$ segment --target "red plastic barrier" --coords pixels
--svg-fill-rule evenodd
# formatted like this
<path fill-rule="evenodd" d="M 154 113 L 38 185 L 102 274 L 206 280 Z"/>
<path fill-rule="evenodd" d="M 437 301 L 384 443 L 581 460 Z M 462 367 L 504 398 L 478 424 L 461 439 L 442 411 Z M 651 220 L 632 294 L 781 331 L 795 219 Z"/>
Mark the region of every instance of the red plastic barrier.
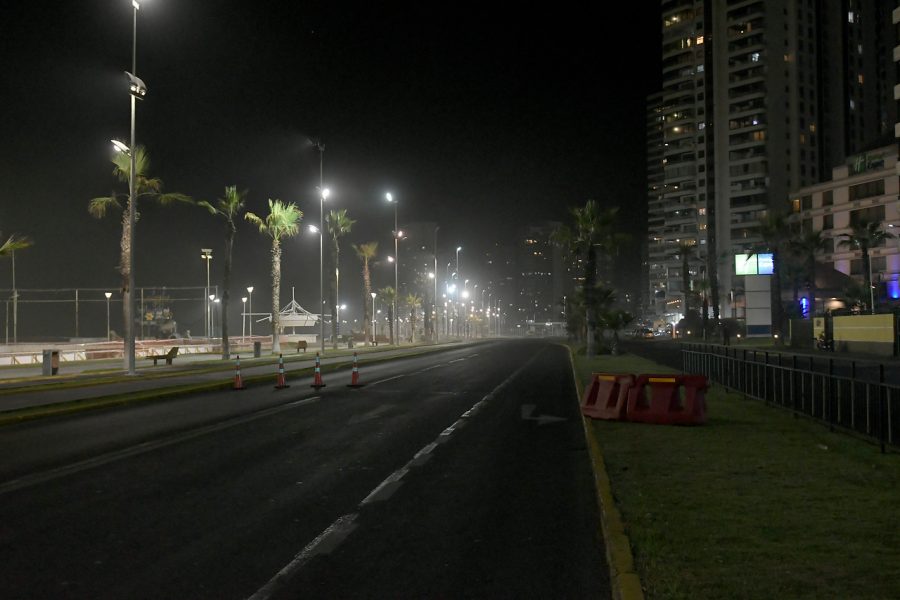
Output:
<path fill-rule="evenodd" d="M 701 375 L 654 375 L 639 375 L 633 386 L 629 389 L 625 420 L 636 422 L 662 424 L 690 425 L 706 423 L 705 391 L 708 387 L 706 377 Z"/>
<path fill-rule="evenodd" d="M 593 373 L 591 384 L 585 394 L 581 407 L 582 414 L 595 419 L 614 420 L 624 420 L 626 412 L 627 392 L 634 380 L 634 376 L 630 374 Z"/>

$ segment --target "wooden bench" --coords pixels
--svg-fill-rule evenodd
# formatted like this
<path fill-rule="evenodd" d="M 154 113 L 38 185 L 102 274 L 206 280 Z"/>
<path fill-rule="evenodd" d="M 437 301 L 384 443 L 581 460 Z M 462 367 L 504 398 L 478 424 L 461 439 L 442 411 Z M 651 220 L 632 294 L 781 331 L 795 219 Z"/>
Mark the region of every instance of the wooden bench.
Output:
<path fill-rule="evenodd" d="M 305 354 L 307 347 L 307 341 L 305 340 L 298 340 L 296 344 L 296 350 L 298 354 L 302 348 Z"/>
<path fill-rule="evenodd" d="M 177 356 L 179 348 L 178 346 L 173 346 L 166 354 L 149 356 L 146 358 L 154 360 L 153 361 L 154 366 L 156 366 L 158 361 L 164 359 L 167 365 L 173 365 L 173 359 Z"/>

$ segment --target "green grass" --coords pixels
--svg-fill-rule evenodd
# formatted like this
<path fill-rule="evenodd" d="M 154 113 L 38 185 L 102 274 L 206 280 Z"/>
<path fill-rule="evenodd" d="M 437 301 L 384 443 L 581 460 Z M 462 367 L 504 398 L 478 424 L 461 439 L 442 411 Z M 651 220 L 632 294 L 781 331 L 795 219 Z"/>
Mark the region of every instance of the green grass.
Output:
<path fill-rule="evenodd" d="M 900 586 L 900 455 L 881 455 L 877 447 L 774 408 L 715 387 L 707 395 L 709 423 L 693 428 L 595 421 L 591 428 L 601 447 L 616 501 L 621 511 L 645 592 L 650 599 L 899 598 Z M 589 380 L 591 371 L 643 373 L 671 371 L 634 356 L 602 357 L 590 361 L 576 355 L 576 371 L 583 385 Z"/>

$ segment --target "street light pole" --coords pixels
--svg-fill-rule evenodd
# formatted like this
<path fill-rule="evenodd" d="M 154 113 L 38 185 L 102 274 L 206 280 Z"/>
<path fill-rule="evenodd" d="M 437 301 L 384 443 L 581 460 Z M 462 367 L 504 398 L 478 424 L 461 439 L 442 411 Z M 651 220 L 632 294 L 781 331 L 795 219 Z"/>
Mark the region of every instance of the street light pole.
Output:
<path fill-rule="evenodd" d="M 247 297 L 241 297 L 242 303 L 242 341 L 245 341 L 245 329 L 246 321 Z"/>
<path fill-rule="evenodd" d="M 212 249 L 206 248 L 201 248 L 201 256 L 206 262 L 207 277 L 206 282 L 206 287 L 203 295 L 208 298 L 210 287 L 210 262 L 212 258 Z M 211 335 L 211 329 L 210 325 L 211 321 L 209 304 L 207 302 L 205 314 L 205 332 L 208 339 Z"/>
<path fill-rule="evenodd" d="M 249 285 L 247 288 L 248 293 L 249 313 L 248 317 L 249 327 L 248 326 L 249 332 L 249 336 L 252 340 L 252 318 L 253 314 L 252 309 L 252 294 L 254 287 Z"/>
<path fill-rule="evenodd" d="M 110 300 L 112 293 L 110 292 L 105 292 L 106 301 L 107 307 L 107 341 L 110 341 Z"/>
<path fill-rule="evenodd" d="M 437 342 L 439 338 L 439 329 L 437 325 L 438 306 L 437 299 L 437 291 L 438 287 L 437 282 L 438 278 L 437 263 L 437 242 L 438 232 L 441 227 L 437 226 L 434 233 L 434 290 L 432 306 L 433 304 L 433 321 L 432 328 L 434 336 L 434 342 Z"/>
<path fill-rule="evenodd" d="M 325 355 L 325 330 L 324 311 L 325 307 L 324 292 L 323 250 L 324 232 L 324 202 L 330 194 L 329 190 L 320 186 L 320 226 L 319 230 L 320 244 L 320 325 L 321 329 L 320 336 L 321 355 Z M 321 161 L 320 163 L 320 178 L 321 176 Z"/>
<path fill-rule="evenodd" d="M 372 339 L 373 345 L 375 344 L 376 332 L 376 320 L 375 305 L 375 301 L 377 294 L 375 291 L 370 293 L 372 300 L 372 316 L 371 320 L 372 324 Z"/>
<path fill-rule="evenodd" d="M 398 227 L 398 202 L 393 199 L 392 195 L 389 191 L 386 195 L 387 201 L 394 204 L 395 214 L 394 234 L 395 250 L 394 256 L 395 276 L 395 290 L 393 304 L 393 326 L 397 345 L 400 345 L 400 338 L 398 328 L 397 299 L 399 296 L 399 282 L 398 278 L 399 256 L 399 241 L 400 233 Z"/>

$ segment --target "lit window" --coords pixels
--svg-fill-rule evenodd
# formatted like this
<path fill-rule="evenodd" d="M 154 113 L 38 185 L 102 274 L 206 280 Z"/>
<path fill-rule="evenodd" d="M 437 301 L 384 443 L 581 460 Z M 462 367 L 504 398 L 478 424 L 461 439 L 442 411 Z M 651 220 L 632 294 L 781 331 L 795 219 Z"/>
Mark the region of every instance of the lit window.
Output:
<path fill-rule="evenodd" d="M 858 83 L 862 85 L 864 82 L 864 78 L 863 74 L 859 74 L 858 77 Z"/>
<path fill-rule="evenodd" d="M 702 45 L 704 42 L 704 36 L 700 35 L 701 36 L 697 36 L 696 40 L 696 44 L 698 45 Z"/>
<path fill-rule="evenodd" d="M 705 71 L 704 66 L 703 64 L 697 66 L 697 73 L 701 73 Z"/>
<path fill-rule="evenodd" d="M 759 52 L 755 52 L 750 55 L 751 57 L 751 61 L 755 62 L 759 62 L 760 58 L 760 54 Z"/>
<path fill-rule="evenodd" d="M 848 13 L 848 22 L 852 24 L 853 23 L 855 22 L 855 17 L 853 12 L 851 11 L 849 12 Z"/>

